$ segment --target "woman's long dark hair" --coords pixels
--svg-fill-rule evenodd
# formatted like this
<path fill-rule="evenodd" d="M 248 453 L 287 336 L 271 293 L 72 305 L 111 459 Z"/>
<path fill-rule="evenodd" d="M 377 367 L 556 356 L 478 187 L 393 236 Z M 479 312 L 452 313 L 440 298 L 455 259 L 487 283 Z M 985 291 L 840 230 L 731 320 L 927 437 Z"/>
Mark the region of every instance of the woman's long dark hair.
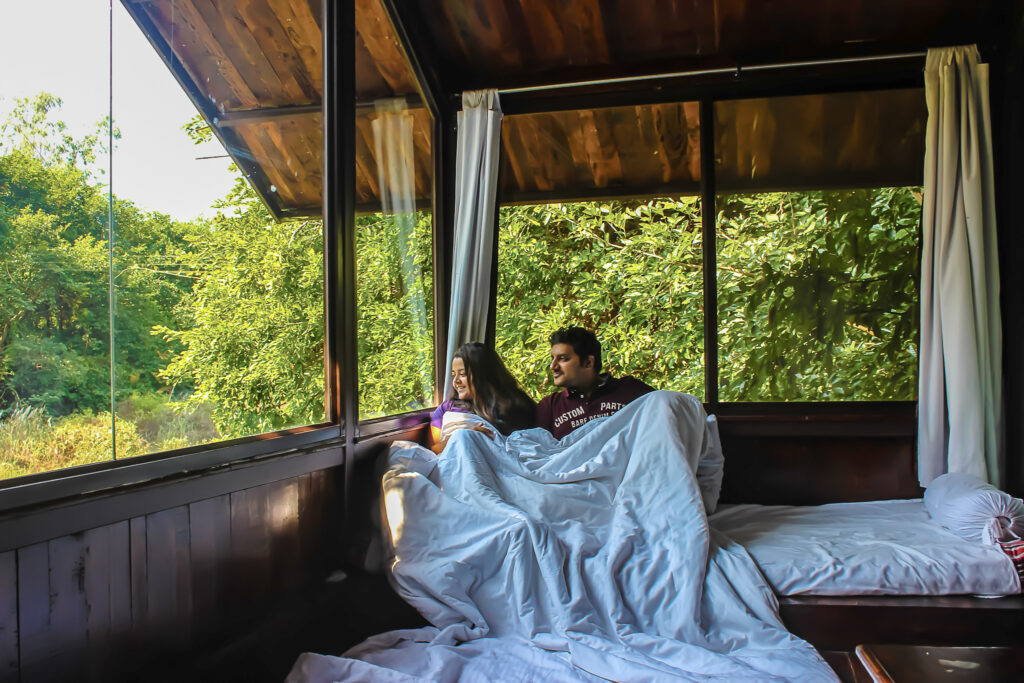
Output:
<path fill-rule="evenodd" d="M 453 356 L 463 361 L 469 381 L 474 393 L 474 399 L 469 405 L 472 411 L 490 422 L 506 435 L 518 429 L 535 427 L 535 416 L 536 404 L 522 388 L 494 350 L 479 342 L 469 342 L 459 347 Z"/>

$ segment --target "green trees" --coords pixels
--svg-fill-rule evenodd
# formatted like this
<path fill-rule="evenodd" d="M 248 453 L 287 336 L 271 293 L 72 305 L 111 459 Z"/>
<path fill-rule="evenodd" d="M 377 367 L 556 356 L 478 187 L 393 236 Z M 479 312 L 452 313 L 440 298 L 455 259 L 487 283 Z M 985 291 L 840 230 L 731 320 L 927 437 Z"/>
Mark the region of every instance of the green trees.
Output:
<path fill-rule="evenodd" d="M 46 95 L 20 104 L 0 134 L 0 478 L 110 458 L 115 428 L 119 457 L 324 421 L 323 238 L 319 219 L 276 223 L 241 177 L 215 218 L 180 223 L 109 194 L 95 165 L 107 136 L 72 137 L 52 116 L 60 101 Z M 728 401 L 909 399 L 915 395 L 919 197 L 912 188 L 720 196 L 717 241 L 720 398 Z M 662 199 L 504 207 L 500 215 L 497 347 L 509 366 L 536 398 L 549 393 L 547 336 L 558 327 L 577 323 L 597 330 L 604 345 L 606 367 L 618 374 L 633 374 L 658 387 L 704 395 L 703 252 L 700 205 L 695 197 Z M 359 399 L 362 418 L 430 406 L 433 387 L 432 217 L 422 212 L 405 222 L 376 214 L 357 217 Z M 195 120 L 186 126 L 196 140 L 209 132 Z M 112 383 L 116 418 L 110 416 Z"/>
<path fill-rule="evenodd" d="M 503 208 L 500 217 L 499 275 L 496 333 L 496 348 L 530 394 L 539 398 L 554 389 L 548 385 L 549 334 L 557 328 L 575 323 L 597 331 L 604 347 L 604 366 L 617 374 L 631 373 L 661 388 L 703 395 L 703 287 L 699 201 L 693 198 L 622 202 L 558 204 Z"/>
<path fill-rule="evenodd" d="M 129 202 L 115 199 L 111 206 L 105 189 L 96 182 L 88 166 L 103 151 L 96 135 L 77 140 L 67 135 L 63 124 L 50 121 L 50 114 L 61 102 L 44 93 L 32 101 L 22 100 L 2 128 L 6 136 L 0 146 L 0 256 L 0 414 L 16 405 L 38 407 L 55 416 L 84 411 L 110 410 L 110 341 L 108 221 L 112 212 L 117 237 L 114 250 L 115 386 L 119 388 L 116 399 L 159 389 L 163 384 L 155 375 L 173 348 L 149 334 L 154 325 L 171 322 L 170 312 L 185 286 L 173 271 L 174 252 L 181 244 L 182 226 L 159 214 L 142 214 Z"/>
<path fill-rule="evenodd" d="M 913 188 L 883 188 L 871 190 L 789 192 L 719 197 L 717 238 L 719 384 L 721 401 L 912 399 L 916 394 L 917 270 L 920 199 Z M 703 274 L 699 203 L 692 198 L 505 208 L 502 212 L 497 347 L 527 388 L 539 397 L 553 390 L 547 383 L 547 334 L 563 325 L 578 324 L 597 331 L 604 347 L 605 365 L 618 374 L 633 374 L 658 387 L 703 395 Z"/>
<path fill-rule="evenodd" d="M 810 400 L 815 401 L 911 400 L 916 397 L 918 231 L 920 219 L 920 194 L 916 188 L 883 188 L 872 190 L 820 191 L 736 195 L 720 198 L 718 228 L 720 371 L 720 399 L 730 401 Z"/>
<path fill-rule="evenodd" d="M 181 350 L 168 360 L 158 376 L 168 385 L 193 388 L 181 407 L 208 406 L 222 437 L 229 438 L 324 421 L 323 239 L 321 221 L 310 220 L 277 224 L 247 184 L 239 180 L 232 195 L 222 204 L 227 213 L 188 225 L 178 259 L 192 279 L 192 288 L 177 302 L 178 327 L 156 326 L 154 331 Z"/>

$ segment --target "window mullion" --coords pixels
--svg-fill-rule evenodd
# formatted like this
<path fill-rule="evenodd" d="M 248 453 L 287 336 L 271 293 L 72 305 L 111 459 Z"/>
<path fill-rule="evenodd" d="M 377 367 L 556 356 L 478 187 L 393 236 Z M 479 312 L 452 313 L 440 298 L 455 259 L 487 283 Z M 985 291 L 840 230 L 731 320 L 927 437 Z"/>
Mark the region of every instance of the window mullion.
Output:
<path fill-rule="evenodd" d="M 700 103 L 701 202 L 703 274 L 705 381 L 705 403 L 712 407 L 718 405 L 718 394 L 717 265 L 714 159 L 714 106 L 711 98 L 702 98 Z"/>

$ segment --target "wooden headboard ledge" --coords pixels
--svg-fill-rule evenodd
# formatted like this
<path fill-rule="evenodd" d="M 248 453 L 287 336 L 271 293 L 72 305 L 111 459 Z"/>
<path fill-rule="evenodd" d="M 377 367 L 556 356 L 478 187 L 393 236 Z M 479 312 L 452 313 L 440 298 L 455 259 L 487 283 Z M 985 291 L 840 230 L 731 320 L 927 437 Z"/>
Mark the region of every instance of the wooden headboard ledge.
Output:
<path fill-rule="evenodd" d="M 766 406 L 733 404 L 709 408 L 718 418 L 725 459 L 725 470 L 720 502 L 808 505 L 838 502 L 916 498 L 923 494 L 916 477 L 916 405 L 913 401 L 888 404 L 787 404 Z"/>

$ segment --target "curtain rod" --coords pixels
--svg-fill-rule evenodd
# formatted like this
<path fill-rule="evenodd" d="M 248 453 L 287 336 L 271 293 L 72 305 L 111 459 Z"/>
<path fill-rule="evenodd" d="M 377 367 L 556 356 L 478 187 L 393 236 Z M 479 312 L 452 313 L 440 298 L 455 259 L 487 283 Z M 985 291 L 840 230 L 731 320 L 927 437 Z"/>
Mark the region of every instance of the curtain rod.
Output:
<path fill-rule="evenodd" d="M 783 63 L 774 63 L 746 66 L 725 67 L 709 69 L 662 73 L 637 76 L 620 77 L 515 88 L 498 89 L 499 95 L 540 92 L 591 86 L 639 82 L 661 79 L 687 77 L 728 74 L 740 75 L 744 72 L 764 71 L 799 67 L 820 66 L 917 58 L 924 57 L 927 53 L 922 51 L 896 54 Z"/>

